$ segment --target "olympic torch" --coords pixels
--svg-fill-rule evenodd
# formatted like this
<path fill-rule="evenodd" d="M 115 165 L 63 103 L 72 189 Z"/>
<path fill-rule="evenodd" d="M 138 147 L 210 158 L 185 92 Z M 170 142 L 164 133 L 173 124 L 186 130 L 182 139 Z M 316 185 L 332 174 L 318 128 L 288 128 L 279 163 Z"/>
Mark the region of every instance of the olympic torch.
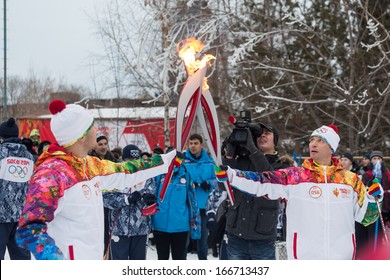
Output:
<path fill-rule="evenodd" d="M 200 60 L 196 59 L 196 54 L 202 51 L 204 44 L 193 38 L 182 40 L 177 46 L 177 50 L 185 65 L 187 73 L 189 76 L 185 83 L 178 101 L 175 123 L 175 147 L 178 151 L 182 151 L 183 147 L 187 141 L 196 117 L 197 117 L 211 155 L 217 165 L 222 164 L 221 155 L 221 147 L 219 126 L 216 108 L 207 84 L 206 74 L 208 62 L 216 57 L 210 55 L 206 55 Z M 164 200 L 165 194 L 172 175 L 175 163 L 173 161 L 165 177 L 160 194 L 160 202 Z M 231 202 L 234 205 L 234 196 L 229 182 L 227 180 L 224 184 Z M 156 210 L 156 204 L 149 208 Z"/>
<path fill-rule="evenodd" d="M 188 138 L 196 117 L 197 117 L 210 153 L 213 159 L 217 165 L 222 164 L 220 135 L 218 118 L 216 108 L 205 77 L 209 62 L 216 58 L 208 53 L 201 60 L 196 59 L 196 54 L 202 51 L 204 44 L 194 38 L 190 38 L 182 41 L 177 45 L 177 50 L 185 65 L 187 73 L 189 76 L 184 86 L 178 102 L 176 120 L 175 132 L 176 150 L 181 151 Z M 234 196 L 229 182 L 225 182 L 225 187 L 232 204 L 234 204 Z M 166 189 L 163 188 L 160 194 L 160 199 L 163 201 Z"/>

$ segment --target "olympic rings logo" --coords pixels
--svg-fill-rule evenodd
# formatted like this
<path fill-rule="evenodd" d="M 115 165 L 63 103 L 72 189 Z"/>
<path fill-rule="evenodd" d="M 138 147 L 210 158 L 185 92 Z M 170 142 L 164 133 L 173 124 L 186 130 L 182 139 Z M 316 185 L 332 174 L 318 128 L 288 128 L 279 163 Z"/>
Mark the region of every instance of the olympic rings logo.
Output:
<path fill-rule="evenodd" d="M 9 173 L 13 175 L 13 177 L 23 179 L 27 176 L 28 172 L 28 171 L 27 167 L 16 166 L 14 165 L 10 165 L 8 169 Z"/>

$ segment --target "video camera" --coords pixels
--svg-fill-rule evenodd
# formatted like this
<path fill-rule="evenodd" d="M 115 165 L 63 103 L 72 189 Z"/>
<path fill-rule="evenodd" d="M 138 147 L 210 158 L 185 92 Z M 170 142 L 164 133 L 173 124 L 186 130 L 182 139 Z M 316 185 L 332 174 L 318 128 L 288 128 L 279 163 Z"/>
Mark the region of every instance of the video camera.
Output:
<path fill-rule="evenodd" d="M 259 124 L 251 122 L 251 115 L 250 111 L 240 111 L 240 117 L 242 121 L 237 121 L 234 123 L 235 127 L 232 132 L 229 138 L 229 142 L 233 144 L 245 144 L 247 141 L 248 137 L 252 136 L 255 138 L 259 137 L 262 133 L 262 128 Z M 250 128 L 249 129 L 252 135 L 248 135 L 248 132 L 246 128 Z"/>
<path fill-rule="evenodd" d="M 230 120 L 235 126 L 232 132 L 229 137 L 225 140 L 224 145 L 228 149 L 226 152 L 231 155 L 235 157 L 236 156 L 241 156 L 243 157 L 249 155 L 249 151 L 246 150 L 243 146 L 247 143 L 248 137 L 253 137 L 255 143 L 257 137 L 261 136 L 263 129 L 259 124 L 251 122 L 251 115 L 250 111 L 240 111 L 240 121 L 236 121 L 234 117 L 234 121 Z M 228 143 L 230 143 L 230 150 L 227 145 Z M 249 134 L 247 128 L 249 128 L 250 133 Z"/>

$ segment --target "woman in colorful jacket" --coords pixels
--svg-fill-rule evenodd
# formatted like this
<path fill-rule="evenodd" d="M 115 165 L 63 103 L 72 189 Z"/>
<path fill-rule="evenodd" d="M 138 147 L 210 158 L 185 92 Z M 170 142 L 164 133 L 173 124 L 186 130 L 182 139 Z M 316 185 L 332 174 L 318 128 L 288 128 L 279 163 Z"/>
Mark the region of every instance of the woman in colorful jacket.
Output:
<path fill-rule="evenodd" d="M 311 134 L 309 144 L 310 158 L 306 159 L 301 167 L 293 167 L 272 172 L 257 173 L 240 171 L 227 168 L 227 174 L 217 172 L 218 177 L 227 176 L 233 186 L 242 191 L 258 196 L 266 195 L 271 199 L 288 199 L 286 211 L 287 217 L 287 253 L 289 259 L 354 259 L 356 250 L 354 221 L 367 225 L 373 223 L 378 217 L 378 211 L 375 200 L 375 196 L 382 200 L 383 190 L 379 184 L 372 185 L 368 192 L 356 174 L 342 168 L 338 163 L 337 159 L 332 157 L 338 146 L 339 139 L 337 126 L 321 126 Z"/>
<path fill-rule="evenodd" d="M 169 164 L 175 156 L 175 151 L 170 154 L 153 157 L 150 162 L 137 160 L 121 163 L 115 163 L 89 156 L 87 152 L 96 146 L 96 129 L 93 118 L 85 108 L 75 104 L 66 105 L 62 100 L 54 100 L 48 108 L 53 115 L 49 126 L 58 144 L 51 145 L 48 151 L 43 153 L 37 160 L 36 167 L 30 181 L 25 204 L 19 222 L 16 238 L 18 245 L 31 251 L 36 259 L 103 259 L 104 242 L 103 238 L 104 228 L 102 190 L 115 188 L 120 189 L 130 186 L 167 172 Z"/>

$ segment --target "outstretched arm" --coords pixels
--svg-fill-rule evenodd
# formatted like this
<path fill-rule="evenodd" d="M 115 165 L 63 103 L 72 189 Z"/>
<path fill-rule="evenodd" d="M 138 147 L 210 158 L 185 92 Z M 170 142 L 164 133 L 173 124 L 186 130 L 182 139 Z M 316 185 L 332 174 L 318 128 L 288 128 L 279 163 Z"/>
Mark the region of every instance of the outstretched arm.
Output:
<path fill-rule="evenodd" d="M 232 186 L 240 191 L 260 197 L 267 195 L 271 199 L 277 199 L 288 198 L 288 190 L 287 186 L 289 182 L 288 181 L 287 174 L 285 174 L 283 170 L 280 170 L 272 172 L 266 172 L 260 173 L 248 171 L 242 171 L 228 167 L 227 166 L 226 174 L 227 178 Z"/>
<path fill-rule="evenodd" d="M 134 160 L 121 163 L 113 163 L 109 161 L 102 160 L 101 163 L 100 169 L 105 171 L 104 176 L 102 176 L 102 188 L 108 190 L 115 188 L 120 190 L 129 186 L 135 185 L 148 179 L 159 175 L 167 173 L 169 167 L 172 161 L 176 159 L 176 151 L 174 150 L 166 154 L 153 156 L 150 160 Z"/>

